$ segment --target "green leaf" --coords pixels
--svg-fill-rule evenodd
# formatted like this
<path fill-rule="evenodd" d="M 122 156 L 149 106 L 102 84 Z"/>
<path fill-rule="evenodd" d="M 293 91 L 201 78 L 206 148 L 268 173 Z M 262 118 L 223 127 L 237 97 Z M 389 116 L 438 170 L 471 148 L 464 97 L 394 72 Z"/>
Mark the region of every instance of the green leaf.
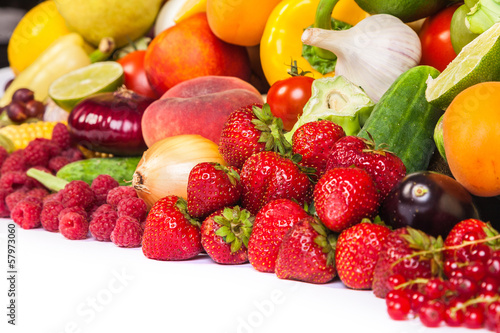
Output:
<path fill-rule="evenodd" d="M 221 237 L 225 237 L 230 233 L 231 233 L 230 229 L 226 226 L 221 226 L 215 233 L 216 235 Z"/>
<path fill-rule="evenodd" d="M 236 252 L 241 248 L 241 244 L 242 244 L 240 240 L 236 238 L 236 240 L 235 238 L 231 245 L 231 253 L 235 253 Z"/>
<path fill-rule="evenodd" d="M 231 242 L 235 241 L 236 237 L 235 237 L 234 233 L 230 232 L 226 237 L 225 239 L 226 243 L 233 243 Z"/>

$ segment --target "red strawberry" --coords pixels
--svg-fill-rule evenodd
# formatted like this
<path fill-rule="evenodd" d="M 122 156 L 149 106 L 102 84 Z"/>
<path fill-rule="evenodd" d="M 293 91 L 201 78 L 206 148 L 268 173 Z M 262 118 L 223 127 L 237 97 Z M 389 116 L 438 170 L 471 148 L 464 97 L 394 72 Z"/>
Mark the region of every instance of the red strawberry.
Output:
<path fill-rule="evenodd" d="M 381 199 L 385 198 L 389 192 L 399 180 L 406 175 L 406 167 L 400 158 L 388 151 L 382 149 L 376 150 L 373 141 L 366 140 L 355 136 L 350 136 L 338 140 L 332 149 L 326 165 L 326 170 L 338 167 L 348 167 L 353 165 L 365 169 L 375 182 L 380 193 Z"/>
<path fill-rule="evenodd" d="M 149 213 L 146 220 L 142 244 L 142 248 L 144 255 L 148 258 L 158 260 L 183 260 L 195 257 L 202 251 L 200 229 L 200 223 L 188 215 L 186 211 L 186 203 L 184 199 L 173 195 L 169 195 L 159 200 L 154 204 Z"/>
<path fill-rule="evenodd" d="M 379 254 L 375 268 L 372 288 L 376 297 L 384 298 L 392 288 L 389 282 L 389 277 L 398 274 L 402 275 L 407 281 L 419 278 L 430 278 L 436 276 L 440 273 L 439 269 L 442 265 L 442 251 L 432 251 L 443 247 L 443 241 L 440 236 L 436 239 L 419 230 L 409 227 L 397 229 L 388 234 Z"/>
<path fill-rule="evenodd" d="M 240 173 L 240 177 L 243 188 L 242 195 L 242 204 L 244 208 L 249 210 L 252 214 L 256 214 L 267 202 L 281 198 L 295 199 L 301 205 L 310 200 L 312 189 L 312 184 L 306 173 L 301 171 L 299 167 L 290 159 L 272 151 L 264 151 L 252 155 L 245 163 Z"/>
<path fill-rule="evenodd" d="M 355 167 L 348 168 L 335 168 L 327 171 L 320 179 L 316 185 L 313 194 L 316 212 L 321 221 L 332 231 L 339 232 L 352 226 L 360 222 L 364 218 L 371 218 L 375 216 L 380 205 L 379 196 L 375 184 L 372 179 L 365 170 Z"/>
<path fill-rule="evenodd" d="M 299 164 L 308 167 L 312 167 L 316 169 L 316 174 L 318 178 L 324 173 L 328 157 L 333 146 L 339 139 L 345 136 L 345 132 L 341 126 L 329 120 L 320 120 L 318 121 L 308 122 L 298 128 L 294 133 L 292 139 L 292 150 L 294 154 L 300 154 L 302 158 Z"/>
<path fill-rule="evenodd" d="M 335 236 L 324 227 L 318 220 L 313 217 L 307 217 L 297 222 L 288 230 L 283 239 L 279 249 L 275 270 L 277 277 L 281 279 L 288 279 L 320 284 L 329 282 L 335 277 L 336 273 L 334 261 L 335 245 Z"/>
<path fill-rule="evenodd" d="M 241 194 L 241 186 L 238 171 L 235 167 L 225 167 L 218 163 L 208 162 L 203 162 L 194 166 L 189 175 L 187 187 L 187 207 L 189 215 L 195 218 L 204 218 L 219 209 L 229 206 L 235 205 L 239 202 Z"/>
<path fill-rule="evenodd" d="M 288 150 L 290 145 L 283 136 L 283 125 L 281 119 L 273 116 L 267 103 L 263 105 L 253 104 L 241 108 L 232 112 L 224 125 L 219 142 L 219 152 L 228 164 L 240 169 L 248 158 L 255 153 L 266 150 L 272 150 L 279 149 L 282 153 L 286 147 Z"/>
<path fill-rule="evenodd" d="M 257 271 L 266 272 L 274 272 L 277 255 L 283 237 L 288 230 L 299 220 L 309 216 L 302 206 L 291 200 L 287 199 L 277 199 L 266 204 L 258 213 L 255 218 L 252 231 L 248 245 L 248 258 L 251 264 Z"/>
<path fill-rule="evenodd" d="M 341 280 L 348 288 L 359 289 L 371 289 L 372 285 L 375 265 L 378 259 L 379 252 L 387 236 L 391 231 L 387 226 L 383 225 L 366 222 L 362 222 L 343 231 L 338 237 L 335 258 L 336 266 L 338 275 Z"/>
<path fill-rule="evenodd" d="M 240 264 L 248 262 L 247 248 L 254 218 L 248 211 L 237 206 L 233 207 L 226 207 L 215 212 L 205 219 L 201 226 L 201 243 L 206 252 L 216 263 L 223 264 Z"/>

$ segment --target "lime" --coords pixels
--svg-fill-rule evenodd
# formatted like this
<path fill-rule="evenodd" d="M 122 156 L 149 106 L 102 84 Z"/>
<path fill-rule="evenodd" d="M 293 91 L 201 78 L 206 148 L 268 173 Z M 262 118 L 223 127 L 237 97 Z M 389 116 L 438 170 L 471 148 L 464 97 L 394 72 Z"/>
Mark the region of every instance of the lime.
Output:
<path fill-rule="evenodd" d="M 50 85 L 48 93 L 55 103 L 67 111 L 71 111 L 74 106 L 83 99 L 88 97 L 97 93 L 114 91 L 124 83 L 124 74 L 122 66 L 118 63 L 113 61 L 105 61 L 103 62 L 98 62 L 70 72 L 58 78 Z"/>
<path fill-rule="evenodd" d="M 394 0 L 356 0 L 356 3 L 365 11 L 371 14 L 390 14 L 397 17 L 405 22 L 412 22 L 427 17 L 436 13 L 447 5 L 451 1 L 447 0 L 414 0 L 410 1 Z"/>
<path fill-rule="evenodd" d="M 429 78 L 427 82 L 426 97 L 427 101 L 433 105 L 444 110 L 459 93 L 469 87 L 482 82 L 491 81 L 500 81 L 500 22 L 490 28 L 464 47 L 460 53 L 456 57 L 439 76 L 434 79 Z"/>

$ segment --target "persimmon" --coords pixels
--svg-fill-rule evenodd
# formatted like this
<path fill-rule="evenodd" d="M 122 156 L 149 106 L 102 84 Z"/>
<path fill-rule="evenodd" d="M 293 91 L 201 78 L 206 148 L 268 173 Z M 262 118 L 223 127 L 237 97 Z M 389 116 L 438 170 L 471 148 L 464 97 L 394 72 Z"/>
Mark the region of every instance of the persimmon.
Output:
<path fill-rule="evenodd" d="M 454 178 L 460 183 L 471 193 L 477 196 L 488 197 L 500 195 L 500 82 L 484 82 L 469 87 L 456 96 L 446 110 L 443 119 L 443 138 L 447 161 Z"/>

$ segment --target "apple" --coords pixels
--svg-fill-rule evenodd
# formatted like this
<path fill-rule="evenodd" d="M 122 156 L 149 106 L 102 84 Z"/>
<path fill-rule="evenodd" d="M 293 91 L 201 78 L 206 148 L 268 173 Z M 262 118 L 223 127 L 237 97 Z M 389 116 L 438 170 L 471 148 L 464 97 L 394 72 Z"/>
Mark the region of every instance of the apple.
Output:
<path fill-rule="evenodd" d="M 255 87 L 240 78 L 227 76 L 202 76 L 179 83 L 169 90 L 159 99 L 151 104 L 144 112 L 141 126 L 144 139 L 148 147 L 160 140 L 170 136 L 186 134 L 198 134 L 218 144 L 224 124 L 230 113 L 241 107 L 256 103 L 263 104 L 263 97 Z"/>
<path fill-rule="evenodd" d="M 251 75 L 251 67 L 248 53 L 245 47 L 229 44 L 216 37 L 209 27 L 206 13 L 198 13 L 181 21 L 177 24 L 163 31 L 152 40 L 147 49 L 144 64 L 147 77 L 154 90 L 160 95 L 177 84 L 189 79 L 201 76 L 215 75 L 222 76 L 233 76 L 249 82 Z"/>

